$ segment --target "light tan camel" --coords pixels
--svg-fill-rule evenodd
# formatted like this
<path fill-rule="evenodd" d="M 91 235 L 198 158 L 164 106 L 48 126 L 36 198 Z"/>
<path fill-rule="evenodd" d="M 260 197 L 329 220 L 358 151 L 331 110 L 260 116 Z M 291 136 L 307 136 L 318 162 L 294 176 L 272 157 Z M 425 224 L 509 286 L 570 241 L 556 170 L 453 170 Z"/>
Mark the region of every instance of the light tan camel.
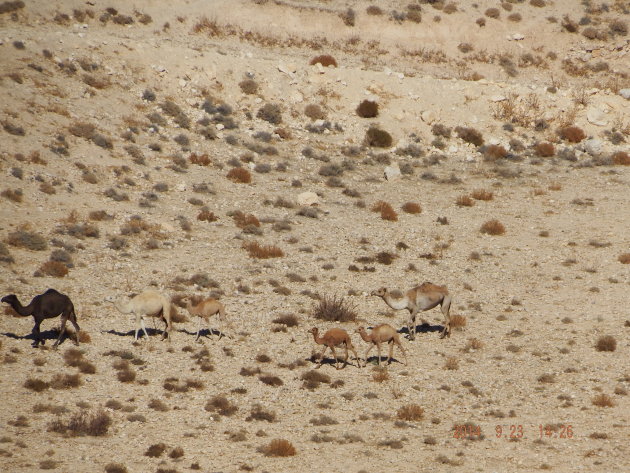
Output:
<path fill-rule="evenodd" d="M 165 328 L 162 335 L 163 340 L 167 338 L 170 340 L 170 332 L 172 328 L 171 315 L 170 311 L 171 307 L 171 303 L 165 296 L 158 292 L 153 290 L 147 290 L 131 298 L 124 298 L 119 300 L 115 300 L 110 296 L 106 297 L 105 300 L 114 304 L 117 310 L 124 314 L 134 314 L 136 319 L 136 327 L 134 340 L 138 340 L 138 333 L 141 327 L 148 339 L 148 335 L 144 322 L 144 316 L 159 317 L 165 322 Z"/>
<path fill-rule="evenodd" d="M 409 336 L 411 340 L 415 340 L 416 326 L 416 316 L 419 311 L 426 311 L 440 305 L 445 318 L 444 328 L 441 333 L 440 338 L 449 337 L 451 331 L 449 314 L 452 298 L 448 290 L 445 286 L 439 286 L 429 282 L 425 282 L 420 285 L 408 290 L 403 294 L 396 294 L 384 287 L 372 292 L 371 295 L 381 297 L 392 309 L 396 310 L 407 309 L 410 314 L 408 325 L 409 329 Z M 421 319 L 422 323 L 427 323 L 422 317 Z"/>
<path fill-rule="evenodd" d="M 333 328 L 325 332 L 325 334 L 321 337 L 318 336 L 318 328 L 315 327 L 309 330 L 309 333 L 313 334 L 314 340 L 317 344 L 319 344 L 326 346 L 320 356 L 320 360 L 316 369 L 320 368 L 326 351 L 329 347 L 330 348 L 335 359 L 335 368 L 339 371 L 338 363 L 338 359 L 334 348 L 343 345 L 345 346 L 345 358 L 343 367 L 347 366 L 348 358 L 348 352 L 349 348 L 354 354 L 360 369 L 361 366 L 360 361 L 352 343 L 349 335 L 345 330 L 338 328 Z"/>
<path fill-rule="evenodd" d="M 407 365 L 407 356 L 405 351 L 401 344 L 399 335 L 395 329 L 389 324 L 382 324 L 372 328 L 370 335 L 367 333 L 364 327 L 359 327 L 356 331 L 359 333 L 363 340 L 371 344 L 365 355 L 365 366 L 367 365 L 368 355 L 372 348 L 377 347 L 378 355 L 378 366 L 380 366 L 381 356 L 381 343 L 388 343 L 389 347 L 389 355 L 387 359 L 387 363 L 390 364 L 393 353 L 394 344 L 397 345 L 404 355 L 405 361 L 404 365 Z"/>
<path fill-rule="evenodd" d="M 211 336 L 213 332 L 210 326 L 209 320 L 211 316 L 218 314 L 220 321 L 224 323 L 226 322 L 226 314 L 224 305 L 219 301 L 213 298 L 209 298 L 202 301 L 195 305 L 192 305 L 190 298 L 187 297 L 182 300 L 186 304 L 186 308 L 190 315 L 198 317 L 197 333 L 195 341 L 199 341 L 202 319 L 206 321 Z M 219 330 L 219 341 L 224 333 Z M 231 324 L 227 320 L 227 325 L 231 327 Z"/>

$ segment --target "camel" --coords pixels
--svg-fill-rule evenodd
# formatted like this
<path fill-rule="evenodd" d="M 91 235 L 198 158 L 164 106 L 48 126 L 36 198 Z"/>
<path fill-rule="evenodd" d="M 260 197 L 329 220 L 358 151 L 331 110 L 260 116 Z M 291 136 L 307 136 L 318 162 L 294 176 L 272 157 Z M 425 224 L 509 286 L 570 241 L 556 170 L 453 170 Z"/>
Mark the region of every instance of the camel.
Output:
<path fill-rule="evenodd" d="M 338 360 L 334 347 L 344 345 L 345 347 L 345 358 L 343 367 L 347 366 L 348 358 L 348 350 L 350 349 L 354 354 L 358 362 L 358 367 L 361 367 L 357 353 L 353 346 L 349 335 L 345 330 L 338 328 L 333 328 L 325 332 L 325 333 L 322 337 L 318 337 L 319 329 L 315 327 L 309 330 L 309 333 L 313 334 L 314 340 L 317 344 L 319 344 L 326 346 L 320 356 L 320 360 L 316 369 L 320 369 L 326 350 L 330 348 L 335 359 L 335 368 L 339 371 Z"/>
<path fill-rule="evenodd" d="M 208 326 L 210 334 L 212 334 L 209 324 L 209 320 L 211 316 L 218 314 L 220 321 L 226 323 L 226 318 L 225 307 L 221 302 L 213 298 L 206 299 L 193 306 L 189 298 L 184 298 L 185 306 L 190 315 L 198 317 L 198 321 L 197 332 L 195 341 L 199 341 L 202 321 L 203 318 Z M 224 332 L 220 331 L 219 334 L 219 340 L 220 340 Z M 231 326 L 230 322 L 228 320 L 226 325 Z"/>
<path fill-rule="evenodd" d="M 69 319 L 76 330 L 76 338 L 74 341 L 75 345 L 79 344 L 78 339 L 80 330 L 77 320 L 73 304 L 69 297 L 53 289 L 49 289 L 41 295 L 36 295 L 26 307 L 22 306 L 15 294 L 8 295 L 2 298 L 1 301 L 7 303 L 21 316 L 27 316 L 32 315 L 35 323 L 32 331 L 32 335 L 34 339 L 32 346 L 37 347 L 41 341 L 44 346 L 45 340 L 41 339 L 40 330 L 40 326 L 43 320 L 49 318 L 53 318 L 61 315 L 61 326 L 59 335 L 52 348 L 56 348 L 60 342 L 65 332 L 66 327 L 66 323 Z"/>
<path fill-rule="evenodd" d="M 129 299 L 123 299 L 115 301 L 111 296 L 106 297 L 104 301 L 113 303 L 117 310 L 124 314 L 134 314 L 136 318 L 136 328 L 134 341 L 137 341 L 140 328 L 144 331 L 145 336 L 148 338 L 148 334 L 144 322 L 144 316 L 159 317 L 165 322 L 165 328 L 162 335 L 162 340 L 168 338 L 170 342 L 170 332 L 172 328 L 171 315 L 171 305 L 169 300 L 159 292 L 152 290 L 147 290 Z"/>
<path fill-rule="evenodd" d="M 386 342 L 389 346 L 389 355 L 387 359 L 387 363 L 390 364 L 393 353 L 394 344 L 398 346 L 404 355 L 405 361 L 404 365 L 407 365 L 407 356 L 405 351 L 401 344 L 399 336 L 396 330 L 390 324 L 380 324 L 372 329 L 370 334 L 368 335 L 364 327 L 360 327 L 355 331 L 360 334 L 360 335 L 363 340 L 371 344 L 365 355 L 365 366 L 367 365 L 368 355 L 372 348 L 377 347 L 378 355 L 378 366 L 380 366 L 381 356 L 381 343 Z"/>
<path fill-rule="evenodd" d="M 381 297 L 392 309 L 396 310 L 407 309 L 410 314 L 408 325 L 409 329 L 409 336 L 411 340 L 415 340 L 416 326 L 416 316 L 419 311 L 426 311 L 440 305 L 445 318 L 444 328 L 441 333 L 440 338 L 449 337 L 451 331 L 449 314 L 452 298 L 445 286 L 439 286 L 429 282 L 425 282 L 420 285 L 410 289 L 401 295 L 396 295 L 391 291 L 384 287 L 372 292 L 371 295 Z M 423 324 L 427 323 L 422 317 Z"/>

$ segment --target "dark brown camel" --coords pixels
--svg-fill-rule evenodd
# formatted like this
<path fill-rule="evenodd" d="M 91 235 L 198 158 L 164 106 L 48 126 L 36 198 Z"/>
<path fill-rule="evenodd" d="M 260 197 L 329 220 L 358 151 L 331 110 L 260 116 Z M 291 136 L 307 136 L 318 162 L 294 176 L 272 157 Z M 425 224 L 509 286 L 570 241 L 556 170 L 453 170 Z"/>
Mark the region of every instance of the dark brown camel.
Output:
<path fill-rule="evenodd" d="M 16 295 L 12 294 L 4 297 L 0 301 L 7 303 L 21 316 L 27 316 L 32 315 L 35 322 L 32 332 L 34 341 L 32 346 L 37 347 L 40 342 L 43 346 L 45 341 L 41 339 L 40 332 L 40 325 L 44 319 L 53 318 L 61 315 L 61 328 L 58 338 L 52 348 L 56 348 L 60 342 L 65 332 L 66 322 L 70 320 L 77 332 L 77 339 L 73 342 L 78 345 L 78 338 L 80 329 L 76 317 L 73 304 L 68 296 L 64 295 L 53 289 L 48 289 L 46 292 L 33 298 L 29 305 L 23 307 Z"/>

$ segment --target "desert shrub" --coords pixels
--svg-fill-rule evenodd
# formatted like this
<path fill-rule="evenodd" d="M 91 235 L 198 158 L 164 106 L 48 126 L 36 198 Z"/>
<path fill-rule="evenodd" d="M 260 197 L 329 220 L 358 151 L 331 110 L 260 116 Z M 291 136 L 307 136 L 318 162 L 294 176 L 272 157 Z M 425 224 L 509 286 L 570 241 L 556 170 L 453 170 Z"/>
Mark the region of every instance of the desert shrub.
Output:
<path fill-rule="evenodd" d="M 282 123 L 282 114 L 280 106 L 276 104 L 267 103 L 257 111 L 256 117 L 268 122 L 272 124 L 278 124 Z"/>
<path fill-rule="evenodd" d="M 628 32 L 628 27 L 626 22 L 620 19 L 614 19 L 609 24 L 609 29 L 612 35 L 627 36 Z"/>
<path fill-rule="evenodd" d="M 111 417 L 104 411 L 100 410 L 92 413 L 83 410 L 71 416 L 66 424 L 62 419 L 58 419 L 50 423 L 48 427 L 48 431 L 65 434 L 71 436 L 103 436 L 107 434 L 108 430 L 112 423 Z"/>
<path fill-rule="evenodd" d="M 578 143 L 585 139 L 586 135 L 584 131 L 580 128 L 576 126 L 569 126 L 560 129 L 559 132 L 560 137 L 565 140 L 574 143 Z"/>
<path fill-rule="evenodd" d="M 10 200 L 17 203 L 21 203 L 23 200 L 23 191 L 20 189 L 6 189 L 0 193 L 1 196 Z"/>
<path fill-rule="evenodd" d="M 392 146 L 393 140 L 391 135 L 386 131 L 379 128 L 375 126 L 372 126 L 366 131 L 365 140 L 366 145 L 373 147 L 387 148 Z"/>
<path fill-rule="evenodd" d="M 278 376 L 268 375 L 261 375 L 260 377 L 259 375 L 259 380 L 265 384 L 269 385 L 274 387 L 281 386 L 284 384 L 282 380 Z"/>
<path fill-rule="evenodd" d="M 556 379 L 554 374 L 544 374 L 540 376 L 537 379 L 538 382 L 547 384 L 551 384 L 556 382 Z"/>
<path fill-rule="evenodd" d="M 237 227 L 242 229 L 248 226 L 252 225 L 260 228 L 260 223 L 257 217 L 252 214 L 246 214 L 239 210 L 238 210 L 233 213 L 232 217 Z"/>
<path fill-rule="evenodd" d="M 293 314 L 284 314 L 280 316 L 273 319 L 273 323 L 285 325 L 287 327 L 295 327 L 299 325 L 298 317 Z"/>
<path fill-rule="evenodd" d="M 255 420 L 258 421 L 266 421 L 271 423 L 275 421 L 276 415 L 274 412 L 265 410 L 260 404 L 255 404 L 250 411 L 250 415 L 244 420 L 249 421 Z"/>
<path fill-rule="evenodd" d="M 242 248 L 246 250 L 252 258 L 263 259 L 280 257 L 284 257 L 284 252 L 278 247 L 274 245 L 261 245 L 255 241 L 243 243 Z"/>
<path fill-rule="evenodd" d="M 23 230 L 19 230 L 15 232 L 9 233 L 6 240 L 9 245 L 20 248 L 24 248 L 35 251 L 43 251 L 48 249 L 48 245 L 45 239 L 40 235 L 36 233 Z"/>
<path fill-rule="evenodd" d="M 10 263 L 8 264 L 14 263 L 14 259 L 11 255 L 8 249 L 4 243 L 0 242 L 0 262 L 5 263 Z"/>
<path fill-rule="evenodd" d="M 241 167 L 237 167 L 230 170 L 227 175 L 227 178 L 235 182 L 242 183 L 251 183 L 251 173 L 247 170 Z"/>
<path fill-rule="evenodd" d="M 239 87 L 240 87 L 242 92 L 249 95 L 257 93 L 258 89 L 258 85 L 257 82 L 252 79 L 245 79 L 239 83 Z"/>
<path fill-rule="evenodd" d="M 213 212 L 206 208 L 203 208 L 197 216 L 197 220 L 211 222 L 217 221 L 219 219 L 218 218 Z"/>
<path fill-rule="evenodd" d="M 162 401 L 158 399 L 153 399 L 148 403 L 148 407 L 157 411 L 164 412 L 168 411 L 169 409 L 167 405 Z"/>
<path fill-rule="evenodd" d="M 482 134 L 477 130 L 470 127 L 466 127 L 458 126 L 454 129 L 459 138 L 466 142 L 470 143 L 476 146 L 480 146 L 483 145 L 484 141 Z"/>
<path fill-rule="evenodd" d="M 312 120 L 324 119 L 326 118 L 326 114 L 319 104 L 307 104 L 304 110 L 305 115 Z"/>
<path fill-rule="evenodd" d="M 190 119 L 177 104 L 170 100 L 167 100 L 159 105 L 163 112 L 168 115 L 172 117 L 174 122 L 182 128 L 186 129 L 190 128 L 191 123 Z"/>
<path fill-rule="evenodd" d="M 542 142 L 535 145 L 534 150 L 537 156 L 542 157 L 549 157 L 554 156 L 555 152 L 555 148 L 553 144 L 548 142 Z"/>
<path fill-rule="evenodd" d="M 292 443 L 287 440 L 283 439 L 274 439 L 268 444 L 262 447 L 261 447 L 260 451 L 266 456 L 273 457 L 283 457 L 294 456 L 297 452 L 295 448 Z"/>
<path fill-rule="evenodd" d="M 607 335 L 608 336 L 603 336 L 598 339 L 595 346 L 598 351 L 607 351 L 612 352 L 616 350 L 616 346 L 617 344 L 616 340 L 613 336 Z"/>
<path fill-rule="evenodd" d="M 336 61 L 333 56 L 327 55 L 321 55 L 314 57 L 309 63 L 310 65 L 314 65 L 318 63 L 322 65 L 323 67 L 327 67 L 332 66 L 337 67 L 338 65 Z"/>
<path fill-rule="evenodd" d="M 332 321 L 343 322 L 354 321 L 357 317 L 357 313 L 355 307 L 343 297 L 324 295 L 319 300 L 312 309 L 312 315 L 317 319 L 327 321 Z"/>
<path fill-rule="evenodd" d="M 238 411 L 238 407 L 230 402 L 225 396 L 217 395 L 208 400 L 204 408 L 207 411 L 212 412 L 216 412 L 223 416 L 230 416 Z"/>
<path fill-rule="evenodd" d="M 14 1 L 6 1 L 0 4 L 0 14 L 8 13 L 12 13 L 17 11 L 25 7 L 25 3 L 21 0 L 18 0 Z"/>
<path fill-rule="evenodd" d="M 615 403 L 612 398 L 608 395 L 603 393 L 596 396 L 592 399 L 592 404 L 598 407 L 614 407 Z"/>
<path fill-rule="evenodd" d="M 536 7 L 543 8 L 546 4 L 545 0 L 530 0 L 530 4 Z"/>
<path fill-rule="evenodd" d="M 49 389 L 50 385 L 50 384 L 46 382 L 39 379 L 28 378 L 25 382 L 23 386 L 28 389 L 37 392 L 41 392 L 47 389 Z"/>
<path fill-rule="evenodd" d="M 488 191 L 483 189 L 476 189 L 471 193 L 471 197 L 477 200 L 488 201 L 492 200 L 494 195 L 492 191 Z"/>
<path fill-rule="evenodd" d="M 109 463 L 104 467 L 105 471 L 105 473 L 128 473 L 127 467 L 123 465 L 118 463 Z"/>
<path fill-rule="evenodd" d="M 397 417 L 402 420 L 407 421 L 417 421 L 422 420 L 424 413 L 424 409 L 416 404 L 409 404 L 401 407 L 397 412 Z"/>
<path fill-rule="evenodd" d="M 522 16 L 520 13 L 516 12 L 517 13 L 512 13 L 507 17 L 509 21 L 515 22 L 519 22 L 522 20 Z"/>
<path fill-rule="evenodd" d="M 486 9 L 485 13 L 485 16 L 495 19 L 499 18 L 500 16 L 500 12 L 498 8 L 491 7 L 493 8 L 491 8 Z"/>
<path fill-rule="evenodd" d="M 82 383 L 81 379 L 79 374 L 56 374 L 53 378 L 50 383 L 50 387 L 61 390 L 64 389 L 69 389 L 79 387 Z"/>
<path fill-rule="evenodd" d="M 407 213 L 412 214 L 418 214 L 422 212 L 422 208 L 420 204 L 413 202 L 407 202 L 402 206 L 402 210 Z"/>
<path fill-rule="evenodd" d="M 505 232 L 505 228 L 503 224 L 496 219 L 492 219 L 483 223 L 480 229 L 481 233 L 492 235 L 503 235 Z"/>
<path fill-rule="evenodd" d="M 157 443 L 159 444 L 154 444 L 150 446 L 144 454 L 146 456 L 155 458 L 159 457 L 165 452 L 167 448 L 166 444 L 162 443 Z"/>
<path fill-rule="evenodd" d="M 621 165 L 630 166 L 630 156 L 627 152 L 623 151 L 619 151 L 615 153 L 614 153 L 612 157 L 612 162 L 616 165 Z"/>
<path fill-rule="evenodd" d="M 356 109 L 356 113 L 359 117 L 366 118 L 373 118 L 378 116 L 379 108 L 378 103 L 374 101 L 369 100 L 365 99 L 359 104 Z"/>
<path fill-rule="evenodd" d="M 376 201 L 370 209 L 374 212 L 379 212 L 382 219 L 392 221 L 397 221 L 397 213 L 390 204 L 384 201 Z"/>
<path fill-rule="evenodd" d="M 455 357 L 448 357 L 445 362 L 444 367 L 444 369 L 449 370 L 457 370 L 459 367 L 459 363 L 457 358 Z"/>
<path fill-rule="evenodd" d="M 625 253 L 620 255 L 619 254 L 618 260 L 620 263 L 625 264 L 630 264 L 630 253 Z"/>
<path fill-rule="evenodd" d="M 38 271 L 41 274 L 48 276 L 54 277 L 61 278 L 67 275 L 69 271 L 67 266 L 64 263 L 56 261 L 47 261 L 41 265 Z"/>
<path fill-rule="evenodd" d="M 566 14 L 563 18 L 561 25 L 567 31 L 571 33 L 575 33 L 579 30 L 579 26 L 578 23 L 573 20 L 567 15 Z"/>
<path fill-rule="evenodd" d="M 474 206 L 474 201 L 470 196 L 466 195 L 462 195 L 456 198 L 456 205 L 460 206 L 461 207 L 470 207 Z"/>
<path fill-rule="evenodd" d="M 499 159 L 505 158 L 507 156 L 507 152 L 503 146 L 497 145 L 490 145 L 484 148 L 483 154 L 484 156 L 484 161 L 493 162 Z"/>

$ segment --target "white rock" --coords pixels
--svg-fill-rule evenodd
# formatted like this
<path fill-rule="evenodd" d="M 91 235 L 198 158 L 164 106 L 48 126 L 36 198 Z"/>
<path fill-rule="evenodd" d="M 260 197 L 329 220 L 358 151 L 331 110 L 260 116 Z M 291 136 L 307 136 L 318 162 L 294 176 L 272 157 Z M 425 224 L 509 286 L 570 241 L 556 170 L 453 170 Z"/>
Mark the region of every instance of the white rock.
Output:
<path fill-rule="evenodd" d="M 385 167 L 384 171 L 384 175 L 386 179 L 386 180 L 390 181 L 398 178 L 401 176 L 401 172 L 399 167 L 397 163 L 393 165 Z"/>
<path fill-rule="evenodd" d="M 319 203 L 319 197 L 316 193 L 309 191 L 300 193 L 297 197 L 297 203 L 302 206 L 310 206 Z"/>
<path fill-rule="evenodd" d="M 290 96 L 290 100 L 294 103 L 299 103 L 303 102 L 304 98 L 302 94 L 298 91 L 293 91 Z"/>
<path fill-rule="evenodd" d="M 296 66 L 292 64 L 288 64 L 280 63 L 278 66 L 279 71 L 284 73 L 288 75 L 293 75 L 293 73 L 297 70 Z"/>
<path fill-rule="evenodd" d="M 422 121 L 428 124 L 432 124 L 435 120 L 435 116 L 433 112 L 428 110 L 426 110 L 422 112 L 421 117 Z"/>
<path fill-rule="evenodd" d="M 508 100 L 506 99 L 508 98 L 503 95 L 495 95 L 491 96 L 491 101 L 494 102 L 500 102 Z"/>
<path fill-rule="evenodd" d="M 448 149 L 449 154 L 450 153 L 454 153 L 458 152 L 459 148 L 458 147 L 454 145 L 450 145 Z"/>
<path fill-rule="evenodd" d="M 603 144 L 601 140 L 592 138 L 594 139 L 589 139 L 584 142 L 584 148 L 588 154 L 592 156 L 600 154 L 602 150 L 602 146 Z"/>
<path fill-rule="evenodd" d="M 628 100 L 630 100 L 630 88 L 624 88 L 626 89 L 622 89 L 619 91 L 619 95 Z"/>
<path fill-rule="evenodd" d="M 522 40 L 526 37 L 523 34 L 519 33 L 515 33 L 512 35 L 512 39 L 518 41 Z"/>
<path fill-rule="evenodd" d="M 181 182 L 176 186 L 176 190 L 182 192 L 186 190 L 187 186 L 185 182 Z"/>
<path fill-rule="evenodd" d="M 216 129 L 218 130 L 222 130 L 226 127 L 223 124 L 219 123 L 217 124 L 216 125 Z"/>
<path fill-rule="evenodd" d="M 323 65 L 319 62 L 315 65 L 317 70 L 320 74 L 324 74 L 325 73 L 325 69 Z"/>
<path fill-rule="evenodd" d="M 589 108 L 586 115 L 589 122 L 595 125 L 600 126 L 606 126 L 608 123 L 605 112 L 598 108 Z"/>

